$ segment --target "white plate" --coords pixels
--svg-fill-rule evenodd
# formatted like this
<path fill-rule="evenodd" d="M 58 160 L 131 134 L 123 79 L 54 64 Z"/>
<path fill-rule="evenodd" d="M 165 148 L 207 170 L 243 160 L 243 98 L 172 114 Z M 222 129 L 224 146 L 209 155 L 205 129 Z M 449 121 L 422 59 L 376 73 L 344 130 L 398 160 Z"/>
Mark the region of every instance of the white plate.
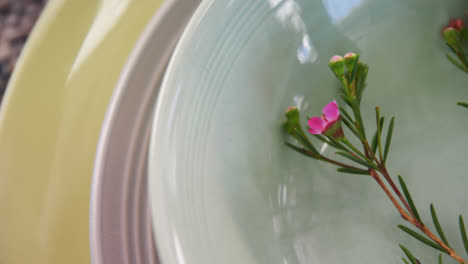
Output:
<path fill-rule="evenodd" d="M 96 157 L 91 193 L 90 226 L 91 252 L 92 264 L 119 264 L 158 263 L 156 249 L 154 244 L 152 226 L 150 219 L 146 184 L 147 180 L 147 151 L 153 110 L 162 77 L 171 54 L 187 22 L 199 1 L 170 0 L 165 2 L 154 16 L 136 45 L 124 70 L 111 99 L 102 130 Z"/>

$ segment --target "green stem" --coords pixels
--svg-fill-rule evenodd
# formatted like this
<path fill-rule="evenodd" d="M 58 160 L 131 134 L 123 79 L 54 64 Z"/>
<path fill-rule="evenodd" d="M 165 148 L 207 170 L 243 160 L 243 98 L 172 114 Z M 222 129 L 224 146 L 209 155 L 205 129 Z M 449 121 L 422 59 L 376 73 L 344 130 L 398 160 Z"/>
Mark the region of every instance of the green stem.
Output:
<path fill-rule="evenodd" d="M 357 170 L 361 170 L 361 169 L 356 167 L 345 164 L 334 160 L 326 157 L 320 154 L 317 154 L 312 152 L 308 150 L 303 148 L 299 148 L 300 151 L 310 156 L 323 161 L 336 165 L 347 168 Z"/>
<path fill-rule="evenodd" d="M 358 127 L 361 133 L 361 137 L 362 139 L 366 139 L 365 129 L 364 126 L 362 118 L 360 111 L 359 106 L 356 101 L 357 100 L 353 100 L 352 102 L 353 104 L 352 109 L 357 123 L 359 127 Z"/>
<path fill-rule="evenodd" d="M 377 167 L 381 168 L 382 166 L 381 164 L 373 152 L 367 141 L 368 140 L 363 140 L 362 142 L 364 147 L 368 153 L 370 153 L 371 158 L 377 163 Z"/>

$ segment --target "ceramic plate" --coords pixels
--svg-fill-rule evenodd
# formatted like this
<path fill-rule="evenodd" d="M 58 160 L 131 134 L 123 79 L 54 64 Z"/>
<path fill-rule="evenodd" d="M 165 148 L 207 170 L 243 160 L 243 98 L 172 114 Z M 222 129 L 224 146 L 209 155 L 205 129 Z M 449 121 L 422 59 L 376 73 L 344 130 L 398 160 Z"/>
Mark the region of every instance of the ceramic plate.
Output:
<path fill-rule="evenodd" d="M 16 68 L 1 106 L 0 121 L 0 210 L 1 214 L 0 237 L 0 263 L 81 264 L 90 262 L 89 237 L 89 196 L 94 158 L 101 126 L 110 97 L 125 62 L 138 37 L 162 1 L 66 0 L 51 0 L 48 4 L 27 43 Z"/>
<path fill-rule="evenodd" d="M 166 0 L 147 26 L 131 54 L 111 99 L 102 130 L 97 151 L 91 191 L 90 221 L 91 257 L 93 264 L 145 264 L 158 263 L 156 248 L 154 243 L 149 211 L 147 192 L 147 153 L 154 105 L 163 75 L 172 52 L 185 26 L 199 2 L 195 0 L 190 1 L 178 0 Z"/>
<path fill-rule="evenodd" d="M 397 116 L 388 166 L 393 176 L 400 172 L 405 177 L 424 218 L 429 217 L 429 203 L 434 202 L 443 219 L 449 237 L 459 240 L 456 218 L 459 212 L 468 215 L 466 164 L 468 153 L 466 110 L 454 104 L 468 97 L 468 75 L 456 69 L 445 57 L 446 48 L 439 29 L 452 17 L 463 16 L 468 7 L 467 1 L 372 0 L 324 0 L 320 1 L 298 0 L 205 0 L 191 21 L 170 63 L 157 103 L 149 159 L 150 191 L 156 238 L 163 262 L 185 264 L 228 263 L 282 263 L 401 263 L 402 254 L 397 243 L 406 244 L 425 263 L 436 263 L 436 252 L 399 232 L 395 225 L 402 223 L 399 215 L 371 178 L 338 174 L 335 167 L 305 158 L 286 148 L 280 127 L 286 107 L 296 104 L 309 116 L 318 115 L 325 104 L 339 98 L 337 81 L 326 64 L 333 55 L 353 51 L 362 54 L 362 59 L 370 65 L 368 84 L 362 106 L 367 123 L 373 124 L 375 105 L 380 105 L 385 116 Z"/>

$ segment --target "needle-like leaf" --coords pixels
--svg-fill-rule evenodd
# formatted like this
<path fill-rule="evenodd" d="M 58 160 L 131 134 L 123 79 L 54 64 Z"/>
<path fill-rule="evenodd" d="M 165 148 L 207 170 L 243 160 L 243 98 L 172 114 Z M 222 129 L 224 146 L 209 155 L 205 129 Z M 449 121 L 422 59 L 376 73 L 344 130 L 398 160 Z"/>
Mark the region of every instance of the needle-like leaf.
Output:
<path fill-rule="evenodd" d="M 358 68 L 359 56 L 361 55 L 357 54 L 353 67 L 353 70 L 350 77 L 350 82 L 353 82 L 359 67 Z"/>
<path fill-rule="evenodd" d="M 400 175 L 398 175 L 398 179 L 402 189 L 405 197 L 414 215 L 419 222 L 422 223 L 422 221 L 420 217 L 416 207 L 408 190 L 406 184 L 403 179 Z"/>
<path fill-rule="evenodd" d="M 318 154 L 319 153 L 315 147 L 312 144 L 305 134 L 302 129 L 296 129 L 295 131 L 297 132 L 293 133 L 293 137 L 297 140 L 305 147 L 310 151 L 314 153 L 314 154 Z"/>
<path fill-rule="evenodd" d="M 464 71 L 465 71 L 465 70 L 462 64 L 459 62 L 454 58 L 448 54 L 446 54 L 446 56 L 449 60 L 451 62 L 460 69 Z"/>
<path fill-rule="evenodd" d="M 439 254 L 438 260 L 438 264 L 443 264 L 442 255 L 443 254 Z"/>
<path fill-rule="evenodd" d="M 394 123 L 395 117 L 392 117 L 392 118 L 389 125 L 388 131 L 386 136 L 386 140 L 384 152 L 383 157 L 383 162 L 384 164 L 387 159 L 388 154 L 390 146 L 390 145 L 392 138 Z"/>
<path fill-rule="evenodd" d="M 316 155 L 310 152 L 303 148 L 298 147 L 288 142 L 285 142 L 286 145 L 292 149 L 308 157 L 316 159 L 319 159 Z"/>
<path fill-rule="evenodd" d="M 353 124 L 349 122 L 346 118 L 342 118 L 344 119 L 341 119 L 343 123 L 347 126 L 354 135 L 360 139 L 361 139 L 361 136 L 358 132 Z"/>
<path fill-rule="evenodd" d="M 357 97 L 357 101 L 359 105 L 360 105 L 363 93 L 365 89 L 366 85 L 366 81 L 368 70 L 368 65 L 366 64 L 360 63 L 359 62 L 358 67 L 360 67 L 359 74 L 357 74 L 359 79 L 356 83 L 357 90 L 358 92 Z"/>
<path fill-rule="evenodd" d="M 460 215 L 459 218 L 459 222 L 460 230 L 464 246 L 467 253 L 468 255 L 468 240 L 466 231 L 462 215 Z"/>
<path fill-rule="evenodd" d="M 378 107 L 375 108 L 376 114 L 377 132 L 377 142 L 379 150 L 379 157 L 382 162 L 383 159 L 382 149 L 381 142 L 381 134 L 382 130 L 380 114 L 380 108 Z"/>
<path fill-rule="evenodd" d="M 407 248 L 400 244 L 401 245 L 399 245 L 402 250 L 411 262 L 413 264 L 417 264 L 416 259 L 414 256 Z"/>
<path fill-rule="evenodd" d="M 343 145 L 338 143 L 338 145 L 336 141 L 333 141 L 329 140 L 325 137 L 317 134 L 318 135 L 313 135 L 317 138 L 327 144 L 338 149 L 340 149 L 344 151 L 348 151 L 348 149 L 344 146 Z"/>
<path fill-rule="evenodd" d="M 399 228 L 414 238 L 427 245 L 433 248 L 441 251 L 445 253 L 449 253 L 446 250 L 436 243 L 426 238 L 418 233 L 407 227 L 402 225 L 398 225 L 398 229 Z"/>
<path fill-rule="evenodd" d="M 366 136 L 364 124 L 364 122 L 363 122 L 360 110 L 360 107 L 356 101 L 353 101 L 353 103 L 352 107 L 354 115 L 356 119 L 357 125 L 358 123 L 358 128 L 360 131 L 360 133 L 365 140 Z"/>
<path fill-rule="evenodd" d="M 430 208 L 431 214 L 433 221 L 435 227 L 440 237 L 444 243 L 448 246 L 449 246 L 449 244 L 442 228 L 438 219 L 438 217 L 434 207 L 432 203 L 431 202 Z"/>
<path fill-rule="evenodd" d="M 384 119 L 383 115 L 380 119 L 380 127 L 383 128 L 384 123 Z"/>
<path fill-rule="evenodd" d="M 359 169 L 355 169 L 347 168 L 341 167 L 343 168 L 338 168 L 337 171 L 339 172 L 352 174 L 365 175 L 370 175 L 368 170 Z"/>
<path fill-rule="evenodd" d="M 378 131 L 376 131 L 373 137 L 371 145 L 371 149 L 375 155 L 377 148 L 378 144 L 377 143 L 377 135 Z"/>
<path fill-rule="evenodd" d="M 347 119 L 349 120 L 347 121 L 353 122 L 353 121 L 350 115 L 343 107 L 339 107 L 339 110 L 342 115 L 342 117 L 346 118 Z"/>
<path fill-rule="evenodd" d="M 366 161 L 352 155 L 346 152 L 342 152 L 340 151 L 335 153 L 351 160 L 368 168 L 375 169 L 373 170 L 378 170 L 378 167 L 373 164 L 370 163 Z"/>
<path fill-rule="evenodd" d="M 457 105 L 467 108 L 468 108 L 468 103 L 464 102 L 458 102 Z"/>

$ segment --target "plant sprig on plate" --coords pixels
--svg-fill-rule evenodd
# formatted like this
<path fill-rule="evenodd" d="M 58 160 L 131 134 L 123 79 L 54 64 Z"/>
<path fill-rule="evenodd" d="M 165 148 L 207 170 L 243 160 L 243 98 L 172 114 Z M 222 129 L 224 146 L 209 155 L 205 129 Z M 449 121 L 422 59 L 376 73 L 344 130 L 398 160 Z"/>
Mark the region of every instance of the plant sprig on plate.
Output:
<path fill-rule="evenodd" d="M 448 60 L 454 64 L 458 68 L 468 74 L 468 55 L 466 50 L 468 39 L 468 29 L 464 25 L 464 21 L 460 18 L 450 20 L 449 25 L 444 28 L 442 32 L 446 42 L 446 44 L 449 48 L 453 54 L 446 53 Z M 468 108 L 468 103 L 464 102 L 458 102 L 457 105 Z"/>
<path fill-rule="evenodd" d="M 322 116 L 309 118 L 307 124 L 309 133 L 336 150 L 335 155 L 343 157 L 348 162 L 341 162 L 332 157 L 328 157 L 319 152 L 302 128 L 299 110 L 295 107 L 288 108 L 286 112 L 286 119 L 283 124 L 284 130 L 296 140 L 295 144 L 286 141 L 286 145 L 297 152 L 313 159 L 330 163 L 338 167 L 337 172 L 352 174 L 367 175 L 377 182 L 403 219 L 411 226 L 399 225 L 400 229 L 412 237 L 463 264 L 468 264 L 449 244 L 438 218 L 434 207 L 431 203 L 430 209 L 437 236 L 425 225 L 412 198 L 407 185 L 402 176 L 397 176 L 399 188 L 388 171 L 386 164 L 389 154 L 395 122 L 395 117 L 391 117 L 388 127 L 384 127 L 385 123 L 379 107 L 375 108 L 376 131 L 372 134 L 372 140 L 368 140 L 368 134 L 361 113 L 361 101 L 366 85 L 366 79 L 368 71 L 368 65 L 361 62 L 358 55 L 348 52 L 344 57 L 338 56 L 333 56 L 330 61 L 329 66 L 340 83 L 341 98 L 347 108 L 339 107 L 335 99 L 322 109 Z M 406 247 L 400 246 L 407 258 L 402 258 L 405 263 L 419 264 L 420 262 Z M 461 239 L 468 254 L 468 240 L 462 216 L 459 218 Z M 355 138 L 360 143 L 357 147 L 348 140 L 347 135 Z M 443 260 L 440 255 L 439 264 Z M 384 138 L 383 130 L 387 131 Z"/>

